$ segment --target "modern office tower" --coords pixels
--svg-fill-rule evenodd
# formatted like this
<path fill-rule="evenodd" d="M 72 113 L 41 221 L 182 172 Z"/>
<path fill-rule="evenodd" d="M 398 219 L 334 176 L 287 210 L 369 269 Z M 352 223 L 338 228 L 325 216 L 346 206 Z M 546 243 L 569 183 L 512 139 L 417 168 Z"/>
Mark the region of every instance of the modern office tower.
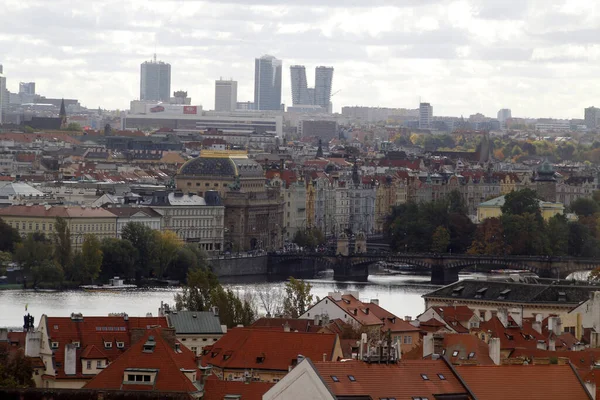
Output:
<path fill-rule="evenodd" d="M 160 101 L 167 102 L 170 100 L 171 88 L 171 65 L 157 60 L 155 55 L 153 61 L 147 61 L 141 64 L 140 95 L 140 100 L 145 101 Z"/>
<path fill-rule="evenodd" d="M 431 129 L 432 125 L 433 109 L 430 103 L 420 103 L 419 112 L 419 129 Z"/>
<path fill-rule="evenodd" d="M 265 55 L 255 60 L 255 79 L 254 102 L 256 110 L 281 110 L 281 94 L 282 72 L 282 62 L 274 57 L 269 55 Z"/>
<path fill-rule="evenodd" d="M 312 105 L 314 102 L 314 98 L 309 97 L 309 90 L 307 84 L 306 74 L 306 70 L 304 66 L 300 65 L 295 65 L 290 67 L 291 79 L 292 103 L 294 106 L 299 105 Z"/>
<path fill-rule="evenodd" d="M 500 109 L 497 114 L 497 118 L 500 124 L 501 129 L 505 129 L 507 120 L 512 118 L 511 111 L 510 109 Z"/>
<path fill-rule="evenodd" d="M 4 120 L 3 118 L 5 111 L 8 106 L 9 99 L 8 98 L 9 95 L 7 90 L 6 89 L 6 79 L 3 74 L 3 67 L 0 63 L 0 124 L 2 124 Z"/>
<path fill-rule="evenodd" d="M 315 81 L 314 96 L 315 100 L 314 104 L 321 106 L 325 110 L 331 113 L 331 108 L 330 104 L 332 84 L 333 73 L 334 69 L 331 67 L 318 66 L 315 70 Z"/>
<path fill-rule="evenodd" d="M 19 94 L 31 95 L 35 95 L 35 82 L 20 82 L 19 85 Z"/>
<path fill-rule="evenodd" d="M 215 111 L 235 111 L 237 107 L 237 81 L 229 80 L 224 80 L 220 79 L 215 81 Z"/>
<path fill-rule="evenodd" d="M 584 117 L 585 125 L 586 125 L 588 129 L 596 129 L 598 126 L 598 119 L 600 119 L 600 108 L 597 108 L 592 106 L 592 107 L 585 108 L 584 113 Z"/>

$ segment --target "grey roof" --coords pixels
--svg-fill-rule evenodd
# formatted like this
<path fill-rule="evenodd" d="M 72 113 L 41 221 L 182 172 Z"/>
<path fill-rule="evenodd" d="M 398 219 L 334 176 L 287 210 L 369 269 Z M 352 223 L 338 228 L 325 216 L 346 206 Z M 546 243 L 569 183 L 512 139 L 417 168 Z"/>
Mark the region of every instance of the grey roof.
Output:
<path fill-rule="evenodd" d="M 0 196 L 44 196 L 44 193 L 25 183 L 21 182 L 13 182 L 8 184 L 1 187 L 0 190 Z"/>
<path fill-rule="evenodd" d="M 173 312 L 167 315 L 168 322 L 170 327 L 175 328 L 177 334 L 223 334 L 218 316 L 215 316 L 212 311 L 180 311 L 178 312 Z"/>
<path fill-rule="evenodd" d="M 466 300 L 504 302 L 527 303 L 537 304 L 544 303 L 551 303 L 557 305 L 573 305 L 589 299 L 589 292 L 600 290 L 600 286 L 590 286 L 570 284 L 557 284 L 542 280 L 537 281 L 543 283 L 528 283 L 499 280 L 462 280 L 423 295 L 425 299 L 440 298 L 455 301 Z"/>

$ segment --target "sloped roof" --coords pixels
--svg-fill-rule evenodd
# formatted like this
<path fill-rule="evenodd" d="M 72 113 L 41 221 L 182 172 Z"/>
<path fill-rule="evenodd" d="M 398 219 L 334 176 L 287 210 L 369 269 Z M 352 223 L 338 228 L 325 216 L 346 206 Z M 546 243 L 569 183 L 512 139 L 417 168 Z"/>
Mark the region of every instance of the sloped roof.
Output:
<path fill-rule="evenodd" d="M 279 318 L 272 318 L 262 317 L 255 321 L 250 327 L 253 328 L 269 328 L 283 331 L 286 324 L 289 325 L 291 331 L 305 332 L 309 332 L 314 324 L 314 321 L 310 319 Z M 321 329 L 320 325 L 318 328 Z"/>
<path fill-rule="evenodd" d="M 47 331 L 51 342 L 58 342 L 58 347 L 54 352 L 54 359 L 63 362 L 66 343 L 80 342 L 80 346 L 76 353 L 76 377 L 83 377 L 80 360 L 82 354 L 88 347 L 96 346 L 110 361 L 114 360 L 130 347 L 132 330 L 136 328 L 147 329 L 154 326 L 167 327 L 166 317 L 130 317 L 126 320 L 122 317 L 90 317 L 84 316 L 82 320 L 74 320 L 69 317 L 47 317 Z M 62 367 L 56 367 L 57 373 L 57 378 L 67 378 Z M 117 341 L 124 343 L 124 349 L 119 349 L 116 345 Z M 111 348 L 105 348 L 105 341 L 113 343 Z"/>
<path fill-rule="evenodd" d="M 436 395 L 468 393 L 467 389 L 463 386 L 444 360 L 403 360 L 397 364 L 370 364 L 358 361 L 338 362 L 318 362 L 314 363 L 315 368 L 329 389 L 339 398 L 343 396 L 362 396 L 373 399 L 391 398 L 402 399 L 412 399 L 416 397 L 434 399 Z M 446 379 L 441 379 L 438 374 L 442 375 Z M 334 376 L 340 382 L 334 382 Z M 425 375 L 428 379 L 424 379 L 421 375 Z M 354 381 L 350 380 L 349 376 L 353 377 Z"/>
<path fill-rule="evenodd" d="M 446 350 L 445 355 L 453 364 L 458 364 L 465 360 L 476 361 L 478 365 L 495 365 L 489 354 L 489 345 L 474 335 L 468 334 L 448 334 L 450 333 L 444 335 L 443 344 L 444 349 Z"/>
<path fill-rule="evenodd" d="M 382 330 L 387 332 L 389 328 L 390 332 L 409 332 L 420 331 L 420 329 L 412 325 L 406 321 L 381 307 L 377 304 L 371 302 L 366 304 L 369 308 L 372 313 L 381 320 L 383 320 Z"/>
<path fill-rule="evenodd" d="M 322 359 L 324 352 L 330 360 L 335 349 L 337 341 L 337 335 L 320 333 L 290 332 L 261 329 L 235 328 L 228 331 L 224 336 L 211 346 L 203 347 L 202 365 L 212 364 L 221 368 L 240 369 L 255 369 L 285 371 L 296 362 L 298 355 L 314 359 Z"/>
<path fill-rule="evenodd" d="M 179 346 L 179 352 L 172 348 L 162 336 L 161 329 L 157 328 L 147 331 L 142 338 L 119 357 L 113 361 L 103 370 L 84 386 L 85 389 L 140 390 L 166 392 L 198 392 L 198 388 L 181 370 L 192 370 L 199 373 L 195 362 L 195 354 L 184 346 Z M 146 385 L 142 384 L 130 385 L 123 383 L 125 369 L 155 369 L 159 370 L 152 385 Z M 144 345 L 151 337 L 155 343 L 154 350 L 150 352 L 144 350 Z"/>
<path fill-rule="evenodd" d="M 178 311 L 167 315 L 169 326 L 175 328 L 177 334 L 221 334 L 223 333 L 220 322 L 219 317 L 214 315 L 213 311 Z"/>
<path fill-rule="evenodd" d="M 561 400 L 565 399 L 576 400 L 583 399 L 587 400 L 591 399 L 573 368 L 569 365 L 502 365 L 500 366 L 457 366 L 456 370 L 471 390 L 478 400 L 498 400 L 526 398 L 530 400 Z"/>
<path fill-rule="evenodd" d="M 5 185 L 0 188 L 0 196 L 44 196 L 44 193 L 27 184 L 23 182 L 12 182 Z"/>
<path fill-rule="evenodd" d="M 241 400 L 261 400 L 263 395 L 272 387 L 276 384 L 272 383 L 266 382 L 252 382 L 248 383 L 237 381 L 218 380 L 212 374 L 206 381 L 204 389 L 205 389 L 205 393 L 201 400 L 224 400 L 226 395 L 237 395 L 241 396 Z"/>

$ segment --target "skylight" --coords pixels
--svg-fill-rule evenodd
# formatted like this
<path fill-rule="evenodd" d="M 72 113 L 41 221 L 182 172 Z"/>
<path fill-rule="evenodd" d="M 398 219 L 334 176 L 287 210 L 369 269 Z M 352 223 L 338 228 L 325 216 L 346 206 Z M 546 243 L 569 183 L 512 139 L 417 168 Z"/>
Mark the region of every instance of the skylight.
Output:
<path fill-rule="evenodd" d="M 440 380 L 446 380 L 445 376 L 442 374 L 437 374 Z"/>
<path fill-rule="evenodd" d="M 428 376 L 425 374 L 421 374 L 422 379 L 425 380 L 429 380 Z"/>
<path fill-rule="evenodd" d="M 337 376 L 332 375 L 331 378 L 333 382 L 339 382 L 339 380 Z"/>
<path fill-rule="evenodd" d="M 356 380 L 354 376 L 352 375 L 348 375 L 348 377 L 351 382 L 355 382 Z"/>

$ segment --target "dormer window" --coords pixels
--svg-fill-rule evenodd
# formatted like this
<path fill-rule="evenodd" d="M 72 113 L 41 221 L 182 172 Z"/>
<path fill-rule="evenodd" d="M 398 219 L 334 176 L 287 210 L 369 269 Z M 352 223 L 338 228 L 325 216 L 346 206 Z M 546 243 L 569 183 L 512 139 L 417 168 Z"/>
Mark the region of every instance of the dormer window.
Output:
<path fill-rule="evenodd" d="M 71 343 L 78 348 L 80 347 L 80 343 L 79 341 L 75 341 Z"/>
<path fill-rule="evenodd" d="M 107 349 L 111 349 L 112 347 L 112 342 L 106 342 L 105 340 L 104 345 L 104 347 Z"/>
<path fill-rule="evenodd" d="M 116 343 L 116 347 L 120 349 L 123 349 L 125 346 L 124 342 L 120 341 L 117 341 Z"/>
<path fill-rule="evenodd" d="M 256 357 L 256 363 L 258 364 L 262 364 L 264 362 L 265 358 L 264 356 L 260 356 Z"/>
<path fill-rule="evenodd" d="M 54 349 L 58 349 L 59 347 L 59 343 L 57 342 L 51 342 L 51 348 Z"/>

